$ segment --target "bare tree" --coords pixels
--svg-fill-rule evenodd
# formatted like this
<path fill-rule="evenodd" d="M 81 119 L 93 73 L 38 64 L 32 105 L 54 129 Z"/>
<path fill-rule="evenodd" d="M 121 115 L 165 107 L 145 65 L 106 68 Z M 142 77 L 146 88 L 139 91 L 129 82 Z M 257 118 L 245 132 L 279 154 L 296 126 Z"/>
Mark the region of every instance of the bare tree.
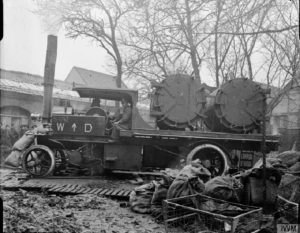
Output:
<path fill-rule="evenodd" d="M 99 46 L 103 48 L 113 60 L 117 71 L 117 77 L 116 81 L 117 87 L 121 87 L 121 81 L 123 70 L 122 71 L 123 62 L 121 54 L 119 41 L 120 29 L 119 24 L 121 23 L 124 16 L 134 9 L 134 2 L 122 0 L 74 0 L 68 1 L 64 0 L 44 1 L 46 0 L 37 2 L 39 10 L 35 11 L 39 14 L 44 14 L 44 12 L 50 11 L 54 14 L 59 14 L 59 22 L 63 25 L 66 32 L 66 36 L 72 38 L 85 37 L 97 42 Z"/>
<path fill-rule="evenodd" d="M 273 76 L 282 77 L 282 69 L 286 72 L 283 77 L 293 76 L 299 68 L 299 44 L 297 26 L 294 12 L 298 3 L 294 1 L 252 0 L 254 1 L 224 0 L 164 0 L 160 1 L 150 0 L 139 1 L 135 0 L 59 0 L 51 1 L 41 0 L 39 8 L 61 14 L 60 20 L 63 24 L 68 36 L 74 38 L 82 36 L 97 42 L 100 47 L 104 48 L 113 60 L 117 70 L 117 82 L 120 87 L 122 75 L 135 80 L 136 87 L 150 89 L 149 83 L 153 80 L 161 81 L 167 75 L 176 72 L 191 74 L 201 81 L 200 73 L 202 64 L 208 65 L 213 74 L 217 86 L 230 77 L 237 77 L 244 76 L 254 79 L 263 71 L 268 83 L 279 81 Z M 266 61 L 259 65 L 252 62 L 257 54 L 263 54 Z M 49 4 L 57 8 L 48 8 Z M 41 10 L 39 14 L 45 14 Z"/>
<path fill-rule="evenodd" d="M 299 33 L 299 29 L 293 27 L 292 29 L 284 31 L 280 33 L 269 33 L 264 34 L 262 41 L 263 47 L 266 51 L 266 55 L 273 64 L 270 68 L 270 72 L 273 73 L 273 80 L 277 81 L 279 86 L 284 86 L 287 82 L 296 77 L 299 72 L 300 68 L 300 56 Z M 295 1 L 283 2 L 285 1 L 279 1 L 272 10 L 272 13 L 267 19 L 271 25 L 272 22 L 273 27 L 281 28 L 286 27 L 297 24 L 297 22 L 299 15 L 299 2 Z"/>

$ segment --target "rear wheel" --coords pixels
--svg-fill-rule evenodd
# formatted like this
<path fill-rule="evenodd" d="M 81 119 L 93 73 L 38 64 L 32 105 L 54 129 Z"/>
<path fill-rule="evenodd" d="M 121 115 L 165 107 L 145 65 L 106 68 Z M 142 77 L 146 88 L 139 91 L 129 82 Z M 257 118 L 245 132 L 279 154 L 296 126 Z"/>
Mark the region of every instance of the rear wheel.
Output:
<path fill-rule="evenodd" d="M 22 166 L 25 171 L 31 175 L 37 177 L 43 177 L 49 175 L 54 171 L 55 167 L 55 155 L 53 151 L 49 148 L 47 146 L 41 145 L 35 145 L 30 147 L 23 153 L 22 162 Z"/>
<path fill-rule="evenodd" d="M 199 159 L 205 167 L 209 169 L 212 174 L 212 176 L 217 176 L 226 174 L 229 168 L 229 160 L 227 154 L 223 149 L 218 146 L 213 144 L 206 143 L 197 146 L 190 151 L 187 156 L 186 162 L 189 164 L 194 160 Z"/>

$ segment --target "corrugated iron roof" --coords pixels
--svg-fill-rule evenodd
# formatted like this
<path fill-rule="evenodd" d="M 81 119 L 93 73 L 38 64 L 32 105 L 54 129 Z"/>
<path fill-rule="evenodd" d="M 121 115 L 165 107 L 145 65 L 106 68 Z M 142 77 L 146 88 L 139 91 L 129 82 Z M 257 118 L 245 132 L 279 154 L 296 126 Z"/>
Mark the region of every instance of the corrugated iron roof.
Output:
<path fill-rule="evenodd" d="M 42 84 L 35 84 L 23 82 L 21 82 L 5 79 L 1 77 L 0 82 L 0 89 L 3 90 L 13 91 L 21 93 L 29 94 L 34 95 L 39 95 L 43 96 L 43 88 Z M 80 98 L 78 93 L 75 91 L 69 90 L 65 90 L 55 87 L 53 89 L 53 97 L 63 99 L 78 100 L 86 102 L 88 102 L 88 100 L 86 99 Z"/>

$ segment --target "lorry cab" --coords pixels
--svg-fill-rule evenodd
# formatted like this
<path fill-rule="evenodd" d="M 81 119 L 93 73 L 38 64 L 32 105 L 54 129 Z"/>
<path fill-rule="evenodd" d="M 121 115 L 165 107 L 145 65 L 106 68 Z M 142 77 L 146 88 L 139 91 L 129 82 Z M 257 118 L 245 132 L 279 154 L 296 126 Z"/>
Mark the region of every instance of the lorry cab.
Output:
<path fill-rule="evenodd" d="M 91 137 L 89 136 L 100 137 L 113 137 L 117 135 L 112 132 L 113 125 L 111 119 L 108 109 L 105 109 L 100 106 L 100 100 L 107 100 L 120 101 L 123 99 L 129 100 L 132 110 L 132 115 L 130 121 L 131 128 L 128 130 L 137 129 L 151 129 L 152 127 L 147 124 L 141 117 L 137 108 L 138 96 L 138 91 L 130 89 L 118 88 L 111 89 L 113 88 L 108 89 L 85 87 L 77 87 L 72 89 L 77 91 L 81 98 L 89 98 L 93 99 L 93 101 L 90 108 L 86 111 L 84 115 L 64 115 L 60 114 L 52 115 L 52 127 L 54 135 L 59 136 L 64 135 L 81 136 Z M 114 113 L 118 113 L 121 109 L 117 109 Z"/>

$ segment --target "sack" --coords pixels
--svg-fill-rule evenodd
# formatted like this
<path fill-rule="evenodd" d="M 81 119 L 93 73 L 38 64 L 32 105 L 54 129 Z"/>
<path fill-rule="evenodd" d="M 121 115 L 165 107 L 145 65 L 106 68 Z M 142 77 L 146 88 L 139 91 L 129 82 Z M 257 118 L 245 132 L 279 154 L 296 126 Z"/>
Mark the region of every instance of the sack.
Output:
<path fill-rule="evenodd" d="M 169 185 L 168 183 L 160 182 L 153 181 L 155 188 L 151 202 L 151 215 L 157 219 L 155 220 L 159 222 L 163 221 L 163 217 L 162 204 L 163 200 L 165 200 L 167 196 L 168 188 L 169 190 Z"/>
<path fill-rule="evenodd" d="M 282 163 L 288 167 L 292 166 L 293 165 L 297 162 L 300 161 L 300 152 L 294 151 L 287 151 L 283 152 L 276 156 L 276 158 L 278 158 L 282 160 Z"/>
<path fill-rule="evenodd" d="M 24 150 L 31 145 L 34 141 L 35 135 L 31 134 L 27 134 L 25 133 L 20 139 L 16 141 L 12 148 L 13 150 L 17 150 L 22 151 Z"/>
<path fill-rule="evenodd" d="M 176 178 L 171 185 L 168 191 L 167 196 L 168 199 L 173 198 L 184 196 L 191 195 L 198 193 L 202 193 L 204 190 L 204 184 L 202 180 L 198 177 L 204 176 L 205 177 L 210 177 L 210 173 L 207 168 L 204 167 L 201 163 L 199 159 L 193 161 L 190 165 L 186 165 L 179 173 Z"/>
<path fill-rule="evenodd" d="M 179 177 L 185 176 L 189 178 L 195 177 L 195 176 L 199 177 L 203 176 L 210 177 L 211 175 L 211 174 L 208 169 L 204 167 L 199 159 L 197 159 L 193 161 L 192 160 L 191 164 L 187 165 L 181 169 L 179 173 L 176 178 Z"/>
<path fill-rule="evenodd" d="M 204 196 L 205 195 L 207 195 L 218 199 L 227 200 L 225 201 L 240 202 L 241 200 L 241 193 L 243 189 L 243 186 L 239 180 L 233 177 L 227 176 L 219 176 L 212 179 L 205 184 Z"/>
<path fill-rule="evenodd" d="M 289 168 L 290 171 L 292 172 L 296 172 L 296 173 L 300 172 L 300 162 L 298 162 L 296 163 Z"/>
<path fill-rule="evenodd" d="M 155 186 L 153 182 L 147 184 L 145 184 L 141 186 L 134 189 L 130 194 L 129 202 L 131 210 L 138 213 L 151 213 L 151 202 L 153 194 L 155 190 Z"/>
<path fill-rule="evenodd" d="M 21 165 L 22 153 L 22 152 L 15 150 L 13 150 L 8 156 L 5 160 L 4 163 L 10 166 L 15 167 L 19 167 Z"/>
<path fill-rule="evenodd" d="M 246 204 L 249 204 L 261 206 L 264 204 L 273 205 L 275 204 L 278 192 L 278 187 L 280 183 L 281 179 L 281 173 L 280 171 L 273 168 L 266 168 L 266 200 L 264 200 L 263 195 L 264 186 L 263 185 L 263 169 L 253 169 L 249 175 L 245 178 L 245 191 L 246 201 L 245 199 Z"/>
<path fill-rule="evenodd" d="M 182 179 L 178 179 L 174 180 L 168 191 L 167 195 L 167 199 L 191 195 L 204 192 L 205 187 L 203 182 L 200 178 L 196 177 L 189 178 L 185 177 L 182 177 Z"/>

